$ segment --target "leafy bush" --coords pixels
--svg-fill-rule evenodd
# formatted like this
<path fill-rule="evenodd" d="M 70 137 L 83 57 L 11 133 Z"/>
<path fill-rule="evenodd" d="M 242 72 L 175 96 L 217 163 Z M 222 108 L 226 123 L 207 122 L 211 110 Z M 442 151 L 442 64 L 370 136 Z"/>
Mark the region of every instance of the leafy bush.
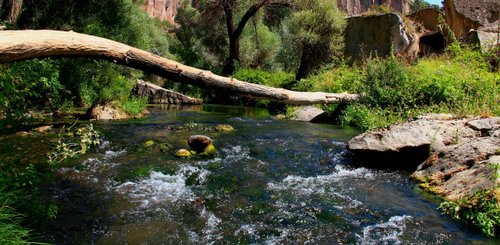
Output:
<path fill-rule="evenodd" d="M 497 200 L 494 189 L 490 190 L 483 190 L 455 201 L 446 201 L 440 204 L 439 209 L 444 213 L 450 215 L 455 219 L 460 220 L 477 228 L 486 235 L 491 236 L 499 235 L 500 229 L 500 207 L 499 200 Z"/>
<path fill-rule="evenodd" d="M 292 74 L 280 71 L 276 72 L 271 72 L 258 69 L 240 69 L 232 76 L 236 79 L 252 83 L 264 85 L 274 87 L 287 87 L 294 82 L 294 75 Z"/>
<path fill-rule="evenodd" d="M 338 93 L 348 91 L 346 92 L 356 93 L 361 92 L 360 88 L 363 80 L 365 79 L 365 72 L 361 69 L 357 67 L 350 67 L 343 65 L 342 66 L 320 71 L 319 73 L 311 76 L 305 79 L 302 79 L 295 84 L 294 89 L 301 91 L 320 91 L 325 92 Z"/>
<path fill-rule="evenodd" d="M 143 98 L 131 97 L 121 103 L 120 107 L 128 114 L 133 116 L 137 116 L 141 114 L 147 106 L 147 98 Z"/>
<path fill-rule="evenodd" d="M 321 71 L 317 74 L 301 80 L 293 87 L 297 90 L 360 93 L 361 97 L 355 104 L 349 105 L 343 113 L 341 120 L 344 124 L 351 124 L 365 130 L 400 122 L 425 113 L 451 113 L 461 115 L 500 115 L 500 105 L 499 101 L 500 87 L 500 74 L 491 71 L 488 57 L 473 49 L 461 47 L 455 44 L 450 46 L 445 55 L 421 59 L 415 65 L 409 65 L 393 56 L 386 59 L 375 58 L 367 61 L 365 67 L 334 67 Z"/>
<path fill-rule="evenodd" d="M 64 96 L 68 93 L 59 81 L 59 71 L 53 60 L 32 60 L 12 63 L 0 66 L 0 111 L 3 111 L 7 116 L 16 118 L 21 116 L 26 111 L 34 109 L 42 109 L 46 108 L 53 109 L 62 105 L 64 101 Z"/>

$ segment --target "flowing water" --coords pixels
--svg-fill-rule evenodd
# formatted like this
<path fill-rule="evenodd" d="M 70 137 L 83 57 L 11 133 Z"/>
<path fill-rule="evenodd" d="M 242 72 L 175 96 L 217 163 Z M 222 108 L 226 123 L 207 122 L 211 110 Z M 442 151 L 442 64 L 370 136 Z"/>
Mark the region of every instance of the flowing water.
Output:
<path fill-rule="evenodd" d="M 61 205 L 56 223 L 48 229 L 49 241 L 60 244 L 90 243 L 101 244 L 409 244 L 495 244 L 499 240 L 491 240 L 468 230 L 437 211 L 437 201 L 416 190 L 406 172 L 370 169 L 352 162 L 350 154 L 346 150 L 346 142 L 358 132 L 352 129 L 338 126 L 275 120 L 264 110 L 250 108 L 204 105 L 200 107 L 151 108 L 151 114 L 142 119 L 94 124 L 104 134 L 104 143 L 96 152 L 82 157 L 76 167 L 66 167 L 61 170 L 51 192 L 52 197 Z M 187 147 L 187 138 L 193 134 L 206 134 L 212 138 L 219 154 L 213 159 L 180 159 L 172 156 L 172 150 Z M 176 130 L 175 126 L 194 122 L 210 127 L 221 123 L 231 125 L 237 130 L 233 132 L 220 132 L 201 130 Z M 152 146 L 143 145 L 148 139 L 156 143 Z M 377 165 L 377 159 L 373 159 L 372 165 Z"/>

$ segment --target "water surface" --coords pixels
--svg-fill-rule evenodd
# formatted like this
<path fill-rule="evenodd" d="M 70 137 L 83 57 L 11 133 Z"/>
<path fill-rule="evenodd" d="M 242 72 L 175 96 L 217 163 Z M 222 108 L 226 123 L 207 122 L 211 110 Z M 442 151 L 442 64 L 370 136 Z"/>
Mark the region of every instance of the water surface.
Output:
<path fill-rule="evenodd" d="M 57 243 L 136 244 L 403 244 L 495 244 L 499 240 L 492 240 L 471 232 L 437 211 L 437 202 L 415 189 L 406 172 L 371 169 L 353 163 L 346 149 L 346 142 L 359 132 L 351 128 L 320 124 L 274 120 L 265 109 L 204 105 L 199 107 L 151 108 L 151 114 L 143 119 L 98 123 L 94 126 L 104 134 L 104 144 L 94 153 L 81 157 L 76 167 L 62 168 L 51 194 L 61 205 L 58 218 L 48 232 L 48 240 Z M 212 138 L 219 153 L 214 159 L 180 159 L 172 156 L 171 152 L 180 148 L 187 148 L 187 138 L 193 134 L 206 134 Z M 172 126 L 186 124 L 212 126 L 222 123 L 232 125 L 237 131 L 229 132 L 175 130 Z M 156 143 L 150 147 L 143 146 L 149 139 Z"/>

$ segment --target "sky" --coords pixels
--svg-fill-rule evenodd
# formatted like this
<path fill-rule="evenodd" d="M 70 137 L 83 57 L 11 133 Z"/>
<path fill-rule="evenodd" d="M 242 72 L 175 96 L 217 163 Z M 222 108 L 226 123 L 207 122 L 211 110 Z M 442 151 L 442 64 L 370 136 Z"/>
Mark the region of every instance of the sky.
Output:
<path fill-rule="evenodd" d="M 434 4 L 441 6 L 441 1 L 443 0 L 424 0 L 429 3 Z"/>

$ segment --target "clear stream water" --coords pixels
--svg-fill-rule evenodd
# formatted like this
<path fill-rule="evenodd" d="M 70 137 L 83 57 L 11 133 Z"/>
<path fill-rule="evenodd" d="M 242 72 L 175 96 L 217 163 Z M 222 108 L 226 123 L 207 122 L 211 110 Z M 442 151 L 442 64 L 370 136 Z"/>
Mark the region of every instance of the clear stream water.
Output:
<path fill-rule="evenodd" d="M 141 119 L 112 122 L 100 122 L 93 125 L 104 134 L 104 143 L 96 152 L 82 157 L 76 166 L 63 168 L 51 190 L 51 197 L 61 205 L 56 223 L 48 229 L 46 240 L 58 244 L 305 244 L 498 244 L 499 240 L 492 240 L 473 232 L 436 211 L 437 201 L 418 191 L 405 172 L 365 168 L 353 162 L 345 143 L 358 132 L 350 128 L 310 123 L 274 120 L 266 110 L 252 108 L 204 105 L 199 107 L 151 108 L 151 115 Z M 193 134 L 206 134 L 213 139 L 219 155 L 212 159 L 180 159 L 172 156 L 171 151 L 187 147 L 187 138 Z M 227 132 L 172 130 L 171 126 L 180 125 L 193 121 L 210 127 L 221 123 L 232 125 L 237 131 Z M 151 139 L 156 143 L 149 148 L 142 145 Z M 370 165 L 377 165 L 377 159 L 373 159 Z M 164 151 L 168 143 L 171 150 Z"/>

